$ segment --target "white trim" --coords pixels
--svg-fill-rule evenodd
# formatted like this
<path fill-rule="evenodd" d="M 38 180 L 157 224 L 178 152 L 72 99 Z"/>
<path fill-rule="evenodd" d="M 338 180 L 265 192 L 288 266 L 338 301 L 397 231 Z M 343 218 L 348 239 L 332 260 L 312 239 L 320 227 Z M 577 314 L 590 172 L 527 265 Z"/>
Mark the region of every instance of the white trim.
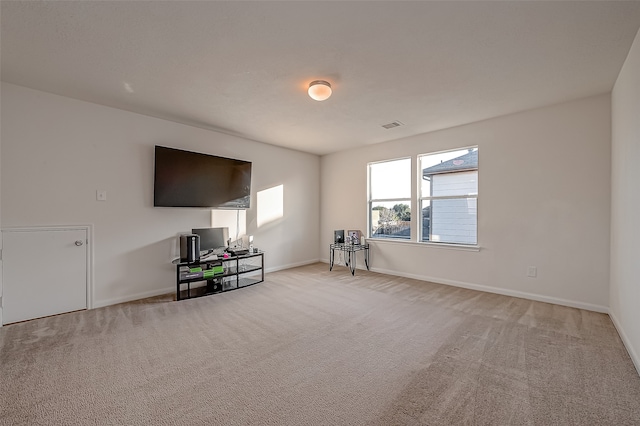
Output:
<path fill-rule="evenodd" d="M 481 247 L 477 245 L 469 245 L 446 243 L 422 242 L 417 242 L 405 239 L 385 238 L 370 238 L 366 238 L 366 242 L 374 245 L 378 243 L 389 244 L 411 245 L 419 247 L 440 248 L 457 250 L 468 251 L 480 251 Z"/>
<path fill-rule="evenodd" d="M 370 199 L 369 203 L 382 203 L 386 202 L 391 203 L 406 201 L 410 201 L 413 199 L 410 197 L 406 197 L 402 198 L 397 198 L 377 199 Z"/>
<path fill-rule="evenodd" d="M 375 268 L 371 268 L 372 271 L 391 275 L 395 275 L 419 280 L 442 284 L 474 290 L 537 301 L 566 306 L 581 309 L 602 313 L 609 313 L 609 309 L 605 306 L 547 296 L 514 290 L 505 289 L 477 284 L 420 275 L 400 273 L 393 271 Z"/>
<path fill-rule="evenodd" d="M 426 200 L 428 201 L 437 200 L 458 199 L 464 199 L 473 198 L 478 199 L 478 196 L 476 192 L 475 194 L 459 195 L 437 196 L 427 196 L 419 198 L 418 201 L 422 201 Z M 477 169 L 473 170 L 477 172 Z M 454 173 L 456 172 L 452 172 L 450 173 Z"/>
<path fill-rule="evenodd" d="M 439 151 L 428 152 L 421 154 L 417 154 L 418 161 L 420 158 L 418 157 L 425 156 L 429 156 L 443 154 L 445 153 L 458 151 L 467 150 L 475 148 L 478 149 L 479 145 L 475 144 L 477 145 L 471 145 L 464 147 L 448 149 L 446 149 Z"/>
<path fill-rule="evenodd" d="M 93 237 L 93 224 L 87 225 L 87 227 L 88 253 L 87 266 L 88 264 L 87 275 L 88 284 L 87 293 L 87 309 L 93 309 L 94 303 L 94 281 L 94 247 L 95 245 Z"/>
<path fill-rule="evenodd" d="M 373 203 L 399 203 L 407 200 L 411 209 L 415 200 L 414 197 L 414 192 L 413 183 L 411 183 L 411 179 L 413 176 L 413 170 L 414 156 L 410 155 L 397 158 L 368 162 L 367 167 L 367 229 L 364 235 L 368 236 L 371 234 L 372 226 L 371 220 L 373 208 Z M 409 197 L 374 199 L 372 196 L 371 173 L 371 167 L 374 165 L 402 161 L 409 160 L 410 176 L 410 180 Z M 410 228 L 410 234 L 413 227 L 413 216 L 412 218 Z"/>
<path fill-rule="evenodd" d="M 170 293 L 175 294 L 176 288 L 175 286 L 171 286 L 160 289 L 157 289 L 120 297 L 98 301 L 94 303 L 94 308 L 99 308 L 122 303 L 138 300 L 146 298 L 168 294 Z"/>
<path fill-rule="evenodd" d="M 621 324 L 613 313 L 614 312 L 608 312 L 609 315 L 617 331 L 620 336 L 623 343 L 639 375 L 640 375 L 640 359 L 639 355 L 635 351 L 632 345 L 630 340 L 624 330 Z"/>
<path fill-rule="evenodd" d="M 609 308 L 605 306 L 541 295 L 513 290 L 505 289 L 477 284 L 420 275 L 416 274 L 400 273 L 395 271 L 378 268 L 370 268 L 371 271 L 388 275 L 397 276 L 435 283 L 485 292 L 520 298 L 576 308 L 602 313 L 609 314 Z M 329 262 L 325 259 L 323 259 L 324 264 Z"/>
<path fill-rule="evenodd" d="M 176 289 L 175 286 L 165 287 L 166 288 L 152 290 L 116 298 L 109 299 L 98 301 L 94 303 L 94 308 L 99 308 L 122 303 L 168 294 L 175 294 Z M 318 258 L 317 259 L 310 260 L 292 264 L 278 266 L 267 269 L 265 267 L 265 274 L 271 272 L 302 266 L 319 262 Z"/>
<path fill-rule="evenodd" d="M 409 159 L 411 160 L 413 159 L 413 155 L 409 155 L 411 156 L 404 156 L 395 158 L 378 160 L 376 161 L 372 161 L 367 163 L 367 168 L 371 165 L 384 163 Z"/>
<path fill-rule="evenodd" d="M 290 264 L 284 265 L 274 266 L 276 267 L 265 268 L 265 273 L 269 273 L 287 269 L 303 266 L 320 262 L 323 260 L 317 258 L 315 259 L 309 260 Z M 324 262 L 327 263 L 329 262 Z"/>

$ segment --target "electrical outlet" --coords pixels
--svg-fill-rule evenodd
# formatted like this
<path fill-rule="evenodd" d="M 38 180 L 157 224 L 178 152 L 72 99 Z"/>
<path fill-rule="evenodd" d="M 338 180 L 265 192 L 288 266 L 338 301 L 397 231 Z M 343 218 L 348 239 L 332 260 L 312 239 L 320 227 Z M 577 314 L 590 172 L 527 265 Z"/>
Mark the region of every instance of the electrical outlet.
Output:
<path fill-rule="evenodd" d="M 527 271 L 527 277 L 536 278 L 537 276 L 537 267 L 533 266 L 528 266 Z"/>

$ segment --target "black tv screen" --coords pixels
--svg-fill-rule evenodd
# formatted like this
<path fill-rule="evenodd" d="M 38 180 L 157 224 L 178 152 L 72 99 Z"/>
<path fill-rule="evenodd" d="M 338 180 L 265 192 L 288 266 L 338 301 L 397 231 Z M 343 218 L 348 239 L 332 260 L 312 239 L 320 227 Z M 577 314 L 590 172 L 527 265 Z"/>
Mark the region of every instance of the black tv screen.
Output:
<path fill-rule="evenodd" d="M 192 207 L 209 208 L 248 209 L 250 205 L 251 169 L 251 162 L 170 148 L 155 145 L 154 200 L 154 207 Z"/>
<path fill-rule="evenodd" d="M 224 250 L 227 247 L 229 235 L 229 227 L 219 227 L 217 228 L 202 228 L 192 229 L 192 234 L 200 235 L 200 246 L 201 252 L 213 252 L 217 254 L 223 254 Z"/>

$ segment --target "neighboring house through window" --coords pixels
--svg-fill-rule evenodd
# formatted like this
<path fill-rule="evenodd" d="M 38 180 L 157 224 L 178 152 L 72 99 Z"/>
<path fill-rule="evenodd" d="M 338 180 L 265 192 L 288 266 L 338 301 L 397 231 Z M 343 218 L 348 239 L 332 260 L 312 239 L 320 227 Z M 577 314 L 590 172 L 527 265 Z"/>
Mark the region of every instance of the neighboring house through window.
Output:
<path fill-rule="evenodd" d="M 420 204 L 422 228 L 421 233 L 421 241 L 473 245 L 477 244 L 477 210 L 478 188 L 478 151 L 477 146 L 463 150 L 459 150 L 419 156 L 419 161 L 421 173 L 421 193 Z"/>
<path fill-rule="evenodd" d="M 417 156 L 418 174 L 418 189 L 412 189 L 412 157 L 372 163 L 368 164 L 369 192 L 368 200 L 369 208 L 369 238 L 412 240 L 412 224 L 411 207 L 412 203 L 419 208 L 419 214 L 415 219 L 419 226 L 419 231 L 413 235 L 413 241 L 433 243 L 442 243 L 466 245 L 477 245 L 478 162 L 478 146 L 442 152 L 432 153 Z"/>

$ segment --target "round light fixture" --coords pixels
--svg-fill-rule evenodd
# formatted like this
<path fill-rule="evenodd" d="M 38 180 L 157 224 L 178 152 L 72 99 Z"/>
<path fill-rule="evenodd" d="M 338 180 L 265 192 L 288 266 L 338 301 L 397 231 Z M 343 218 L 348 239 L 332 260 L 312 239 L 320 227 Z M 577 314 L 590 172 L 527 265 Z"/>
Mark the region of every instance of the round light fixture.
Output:
<path fill-rule="evenodd" d="M 313 81 L 309 84 L 308 93 L 311 98 L 317 101 L 323 101 L 327 99 L 331 96 L 332 92 L 331 86 L 329 82 L 322 80 Z"/>

